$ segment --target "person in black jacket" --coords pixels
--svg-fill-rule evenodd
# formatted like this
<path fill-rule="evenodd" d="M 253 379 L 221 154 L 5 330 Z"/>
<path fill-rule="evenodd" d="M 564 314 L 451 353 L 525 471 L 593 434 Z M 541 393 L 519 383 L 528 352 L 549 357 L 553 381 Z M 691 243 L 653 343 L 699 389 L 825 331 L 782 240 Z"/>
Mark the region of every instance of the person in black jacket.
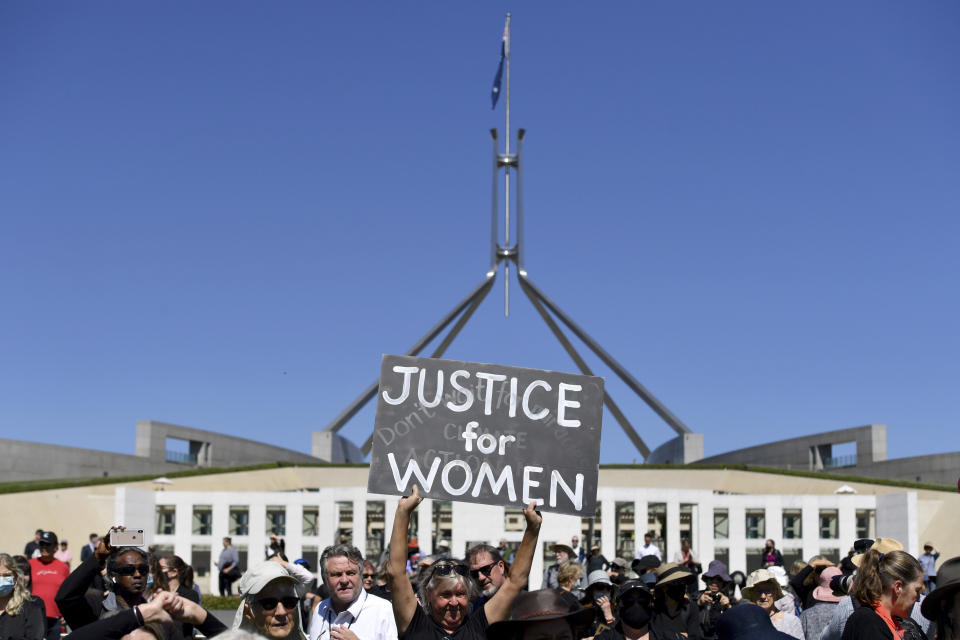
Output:
<path fill-rule="evenodd" d="M 794 576 L 790 578 L 789 585 L 796 595 L 800 605 L 803 609 L 807 609 L 815 605 L 817 601 L 812 594 L 819 584 L 821 574 L 823 570 L 834 565 L 830 560 L 821 555 L 816 555 L 811 558 L 807 565 Z"/>
<path fill-rule="evenodd" d="M 764 568 L 768 568 L 772 566 L 783 566 L 783 560 L 781 552 L 776 549 L 774 541 L 771 539 L 767 539 L 762 553 L 763 565 Z"/>
<path fill-rule="evenodd" d="M 181 640 L 181 625 L 189 625 L 198 629 L 207 637 L 213 637 L 225 631 L 227 627 L 214 616 L 195 603 L 170 592 L 157 591 L 151 601 L 120 611 L 113 615 L 86 625 L 74 631 L 66 637 L 70 640 L 118 640 L 130 633 L 141 628 L 160 640 Z"/>
<path fill-rule="evenodd" d="M 109 543 L 109 534 L 101 538 L 95 553 L 80 565 L 62 584 L 55 599 L 64 619 L 71 628 L 76 630 L 99 619 L 114 615 L 118 610 L 128 609 L 145 602 L 143 595 L 146 585 L 149 569 L 146 552 L 136 547 L 113 548 Z M 107 595 L 93 587 L 97 577 L 105 565 L 111 588 Z"/>
<path fill-rule="evenodd" d="M 851 595 L 855 602 L 860 605 L 848 619 L 842 635 L 842 640 L 892 640 L 905 638 L 909 624 L 904 621 L 910 618 L 911 612 L 924 587 L 922 566 L 914 557 L 903 551 L 894 551 L 884 554 L 872 548 L 862 558 Z"/>
<path fill-rule="evenodd" d="M 44 603 L 40 598 L 31 596 L 27 581 L 12 557 L 7 554 L 0 554 L 0 638 L 15 640 L 39 640 L 44 637 L 46 629 L 46 615 Z"/>

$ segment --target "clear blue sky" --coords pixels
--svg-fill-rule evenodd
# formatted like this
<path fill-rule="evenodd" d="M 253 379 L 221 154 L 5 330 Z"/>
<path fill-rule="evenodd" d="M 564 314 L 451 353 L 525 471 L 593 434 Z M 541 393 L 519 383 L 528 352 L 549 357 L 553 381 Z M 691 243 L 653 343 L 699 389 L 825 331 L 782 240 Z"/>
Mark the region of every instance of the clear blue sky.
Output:
<path fill-rule="evenodd" d="M 781 438 L 871 423 L 888 424 L 891 456 L 959 449 L 960 319 L 960 5 L 954 2 L 714 2 L 524 3 L 513 8 L 489 3 L 22 2 L 0 3 L 0 435 L 133 453 L 135 420 L 153 419 L 221 431 L 309 451 L 311 431 L 321 428 L 377 375 L 381 353 L 402 353 L 483 277 L 488 257 L 491 127 L 503 127 L 502 105 L 491 112 L 489 96 L 506 9 L 513 12 L 512 125 L 525 127 L 525 208 L 529 276 L 695 431 L 705 433 L 707 454 Z M 512 281 L 511 318 L 504 319 L 502 272 L 496 287 L 448 354 L 451 358 L 571 371 L 575 368 Z M 674 434 L 591 355 L 590 362 L 652 447 Z M 605 420 L 601 462 L 628 462 L 638 457 L 609 414 Z M 343 433 L 361 443 L 371 430 L 373 410 L 360 414 Z"/>

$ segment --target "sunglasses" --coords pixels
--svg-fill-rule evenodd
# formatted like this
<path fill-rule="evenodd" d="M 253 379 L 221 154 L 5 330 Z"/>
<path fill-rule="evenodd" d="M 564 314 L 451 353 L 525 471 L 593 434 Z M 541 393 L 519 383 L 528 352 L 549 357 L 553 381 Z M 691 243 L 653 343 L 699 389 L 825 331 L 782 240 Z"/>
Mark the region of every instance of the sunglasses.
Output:
<path fill-rule="evenodd" d="M 281 602 L 286 610 L 291 610 L 297 607 L 299 603 L 299 598 L 292 596 L 282 597 L 284 598 L 268 597 L 256 600 L 261 609 L 268 612 L 276 609 Z"/>
<path fill-rule="evenodd" d="M 374 579 L 377 575 L 373 573 L 363 573 L 361 577 L 365 580 L 370 579 Z"/>
<path fill-rule="evenodd" d="M 469 575 L 469 569 L 464 565 L 452 563 L 435 563 L 431 575 L 449 576 L 454 572 L 465 577 Z"/>
<path fill-rule="evenodd" d="M 481 574 L 488 576 L 490 576 L 493 568 L 499 563 L 493 562 L 489 564 L 478 568 L 470 570 L 470 574 L 474 579 L 478 579 Z"/>
<path fill-rule="evenodd" d="M 115 573 L 122 576 L 132 576 L 138 572 L 142 575 L 146 575 L 149 571 L 149 566 L 145 563 L 140 565 L 130 565 L 116 568 Z"/>

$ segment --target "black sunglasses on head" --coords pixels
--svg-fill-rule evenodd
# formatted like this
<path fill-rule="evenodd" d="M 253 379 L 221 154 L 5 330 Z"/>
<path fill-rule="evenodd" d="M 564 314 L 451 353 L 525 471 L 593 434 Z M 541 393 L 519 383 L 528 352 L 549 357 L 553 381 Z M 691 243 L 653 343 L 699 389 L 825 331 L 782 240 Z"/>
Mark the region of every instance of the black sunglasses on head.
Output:
<path fill-rule="evenodd" d="M 256 602 L 263 611 L 272 611 L 276 609 L 279 603 L 282 603 L 285 609 L 291 610 L 299 605 L 299 598 L 292 596 L 287 596 L 282 598 L 268 597 L 256 600 Z"/>
<path fill-rule="evenodd" d="M 470 570 L 470 574 L 474 579 L 478 579 L 481 574 L 488 576 L 490 576 L 493 568 L 499 563 L 493 562 L 489 564 L 484 566 L 483 566 Z"/>
<path fill-rule="evenodd" d="M 115 572 L 116 574 L 124 576 L 133 576 L 137 571 L 142 575 L 146 575 L 149 571 L 149 567 L 146 563 L 140 565 L 129 565 L 121 567 L 116 567 Z"/>
<path fill-rule="evenodd" d="M 450 575 L 454 572 L 465 577 L 469 576 L 469 569 L 465 566 L 460 564 L 445 562 L 447 563 L 434 563 L 431 575 L 435 575 L 446 576 Z"/>

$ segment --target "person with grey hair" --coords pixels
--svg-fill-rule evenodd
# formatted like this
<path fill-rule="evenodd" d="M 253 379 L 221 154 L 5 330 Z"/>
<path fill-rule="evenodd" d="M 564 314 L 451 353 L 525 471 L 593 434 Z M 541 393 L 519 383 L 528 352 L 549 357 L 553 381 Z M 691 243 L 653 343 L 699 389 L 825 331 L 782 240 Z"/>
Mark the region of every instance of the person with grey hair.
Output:
<path fill-rule="evenodd" d="M 309 626 L 311 640 L 327 639 L 334 640 L 397 640 L 397 630 L 390 602 L 367 591 L 361 584 L 364 560 L 360 551 L 354 546 L 347 544 L 336 544 L 325 548 L 319 561 L 322 580 L 331 596 L 321 601 L 314 611 Z"/>
<path fill-rule="evenodd" d="M 412 485 L 412 496 L 401 498 L 397 506 L 391 538 L 388 572 L 393 588 L 393 608 L 397 628 L 406 640 L 432 640 L 436 638 L 455 637 L 459 640 L 481 640 L 486 638 L 486 630 L 492 623 L 507 619 L 513 602 L 527 583 L 542 520 L 532 501 L 524 511 L 526 529 L 508 578 L 485 604 L 473 612 L 469 611 L 470 598 L 479 594 L 476 584 L 470 577 L 468 567 L 457 561 L 445 559 L 435 562 L 424 576 L 420 589 L 420 605 L 405 572 L 408 527 L 411 514 L 422 500 L 417 485 Z"/>

